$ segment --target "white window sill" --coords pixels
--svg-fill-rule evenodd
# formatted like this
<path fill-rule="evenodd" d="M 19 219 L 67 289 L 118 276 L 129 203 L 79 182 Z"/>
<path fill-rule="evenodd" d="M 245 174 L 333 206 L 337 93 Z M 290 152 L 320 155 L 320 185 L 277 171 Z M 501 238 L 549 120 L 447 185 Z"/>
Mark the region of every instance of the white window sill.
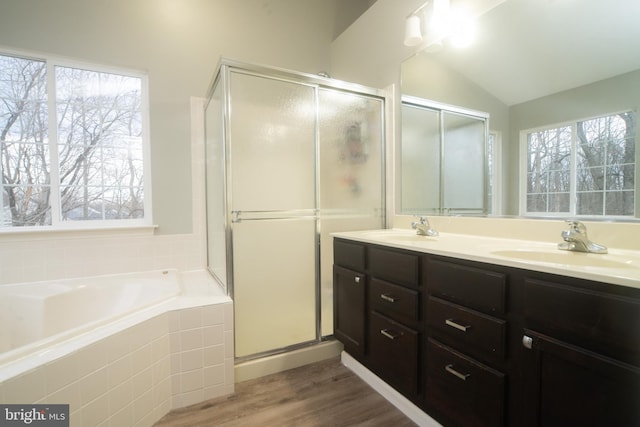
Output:
<path fill-rule="evenodd" d="M 38 240 L 48 238 L 88 238 L 110 236 L 108 237 L 121 236 L 137 236 L 141 235 L 148 236 L 152 236 L 159 225 L 124 225 L 122 226 L 85 227 L 79 228 L 59 228 L 37 227 L 22 227 L 8 228 L 0 230 L 0 240 Z"/>

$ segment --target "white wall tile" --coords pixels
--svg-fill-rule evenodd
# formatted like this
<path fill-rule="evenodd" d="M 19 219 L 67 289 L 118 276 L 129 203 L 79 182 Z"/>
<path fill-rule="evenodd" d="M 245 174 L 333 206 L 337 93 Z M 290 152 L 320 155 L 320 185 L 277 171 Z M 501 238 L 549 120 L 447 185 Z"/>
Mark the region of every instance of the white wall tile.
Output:
<path fill-rule="evenodd" d="M 46 386 L 46 373 L 44 369 L 31 371 L 14 378 L 3 383 L 3 403 L 21 403 L 38 401 L 46 396 L 48 393 Z"/>
<path fill-rule="evenodd" d="M 133 374 L 133 359 L 131 354 L 128 354 L 111 363 L 107 366 L 108 378 L 110 387 L 114 387 L 130 379 Z"/>
<path fill-rule="evenodd" d="M 186 393 L 191 391 L 198 390 L 203 388 L 203 373 L 201 369 L 197 370 L 191 371 L 181 373 L 180 388 L 180 393 Z"/>
<path fill-rule="evenodd" d="M 97 370 L 90 374 L 85 376 L 78 381 L 77 382 L 81 399 L 80 401 L 82 405 L 86 404 L 104 394 L 109 388 L 107 373 L 107 368 L 103 368 Z"/>
<path fill-rule="evenodd" d="M 69 384 L 79 378 L 79 372 L 78 365 L 73 355 L 69 355 L 56 360 L 50 363 L 45 366 L 46 385 L 47 393 L 52 393 Z"/>
<path fill-rule="evenodd" d="M 114 413 L 120 411 L 129 405 L 130 405 L 134 397 L 133 390 L 133 382 L 131 379 L 127 379 L 127 380 L 112 388 L 111 389 L 108 394 L 108 398 L 110 413 Z"/>
<path fill-rule="evenodd" d="M 223 324 L 225 319 L 224 305 L 223 304 L 213 305 L 202 308 L 203 326 L 210 326 Z"/>
<path fill-rule="evenodd" d="M 185 372 L 197 369 L 203 369 L 203 357 L 204 350 L 201 348 L 195 348 L 197 349 L 181 352 L 180 356 L 181 358 L 180 365 L 181 363 L 181 371 Z"/>
<path fill-rule="evenodd" d="M 183 352 L 203 347 L 204 343 L 203 330 L 202 328 L 183 330 L 180 333 L 180 348 L 182 352 Z"/>
<path fill-rule="evenodd" d="M 180 310 L 180 327 L 182 331 L 195 328 L 200 328 L 203 326 L 202 321 L 202 310 L 199 306 L 198 307 Z"/>
<path fill-rule="evenodd" d="M 215 345 L 217 346 L 204 347 L 204 366 L 207 367 L 211 366 L 216 365 L 224 364 L 225 358 L 225 345 Z"/>
<path fill-rule="evenodd" d="M 133 426 L 133 405 L 129 405 L 124 408 L 112 414 L 109 420 L 109 425 L 114 427 L 119 426 Z"/>

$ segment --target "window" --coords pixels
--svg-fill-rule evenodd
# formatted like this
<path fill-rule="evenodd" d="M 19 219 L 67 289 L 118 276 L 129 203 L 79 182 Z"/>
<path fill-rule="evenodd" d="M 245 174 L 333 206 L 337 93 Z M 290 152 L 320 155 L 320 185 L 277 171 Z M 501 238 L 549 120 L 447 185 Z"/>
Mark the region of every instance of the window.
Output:
<path fill-rule="evenodd" d="M 150 224 L 149 196 L 145 188 L 148 181 L 146 153 L 148 149 L 146 107 L 146 77 L 139 75 L 128 75 L 74 66 L 50 59 L 32 59 L 0 54 L 0 171 L 2 175 L 0 206 L 0 228 L 39 226 L 61 227 L 91 225 Z"/>
<path fill-rule="evenodd" d="M 526 147 L 521 152 L 525 153 L 526 171 L 524 198 L 521 202 L 524 206 L 524 214 L 552 214 L 578 216 L 601 216 L 630 217 L 635 216 L 635 168 L 636 116 L 634 112 L 623 112 L 556 127 L 524 132 Z"/>

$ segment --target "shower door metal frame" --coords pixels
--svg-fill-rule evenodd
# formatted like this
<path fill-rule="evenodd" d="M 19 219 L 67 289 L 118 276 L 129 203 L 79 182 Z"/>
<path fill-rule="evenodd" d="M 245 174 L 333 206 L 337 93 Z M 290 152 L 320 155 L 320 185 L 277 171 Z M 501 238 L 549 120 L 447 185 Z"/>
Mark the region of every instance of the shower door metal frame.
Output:
<path fill-rule="evenodd" d="M 327 338 L 322 335 L 321 254 L 320 248 L 321 234 L 320 207 L 320 128 L 319 89 L 325 88 L 372 98 L 381 101 L 380 112 L 380 153 L 381 205 L 380 214 L 383 226 L 387 225 L 388 217 L 387 213 L 386 180 L 387 165 L 386 152 L 386 107 L 389 103 L 389 96 L 385 91 L 316 75 L 267 66 L 246 63 L 222 57 L 219 63 L 213 80 L 208 90 L 205 111 L 218 84 L 223 84 L 223 115 L 222 119 L 224 168 L 223 174 L 224 222 L 226 245 L 226 289 L 229 296 L 234 299 L 235 289 L 233 260 L 233 224 L 242 221 L 238 213 L 232 210 L 232 190 L 229 178 L 231 171 L 231 143 L 230 127 L 232 111 L 231 104 L 232 98 L 230 77 L 232 72 L 307 86 L 314 88 L 314 126 L 315 170 L 314 209 L 283 211 L 277 211 L 277 214 L 290 213 L 296 215 L 288 217 L 271 216 L 275 211 L 254 211 L 258 216 L 249 220 L 265 220 L 312 219 L 315 223 L 315 329 L 316 335 L 314 340 L 299 343 L 283 348 L 274 349 L 240 358 L 235 357 L 236 361 L 249 360 L 302 348 L 322 342 Z M 207 270 L 219 282 L 223 282 L 208 265 Z M 207 199 L 205 205 L 209 206 Z"/>

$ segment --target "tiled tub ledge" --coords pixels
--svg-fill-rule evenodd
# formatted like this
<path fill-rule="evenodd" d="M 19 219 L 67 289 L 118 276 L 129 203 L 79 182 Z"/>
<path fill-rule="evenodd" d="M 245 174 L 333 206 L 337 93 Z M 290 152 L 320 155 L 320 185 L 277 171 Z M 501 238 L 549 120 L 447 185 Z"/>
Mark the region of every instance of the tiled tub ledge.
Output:
<path fill-rule="evenodd" d="M 146 306 L 90 328 L 80 329 L 75 336 L 53 341 L 45 346 L 36 346 L 32 353 L 19 355 L 12 359 L 0 359 L 0 401 L 6 404 L 57 403 L 70 404 L 70 426 L 150 426 L 171 410 L 231 393 L 234 389 L 233 330 L 233 302 L 204 270 L 185 272 L 171 271 L 179 284 L 179 293 L 161 302 Z"/>

